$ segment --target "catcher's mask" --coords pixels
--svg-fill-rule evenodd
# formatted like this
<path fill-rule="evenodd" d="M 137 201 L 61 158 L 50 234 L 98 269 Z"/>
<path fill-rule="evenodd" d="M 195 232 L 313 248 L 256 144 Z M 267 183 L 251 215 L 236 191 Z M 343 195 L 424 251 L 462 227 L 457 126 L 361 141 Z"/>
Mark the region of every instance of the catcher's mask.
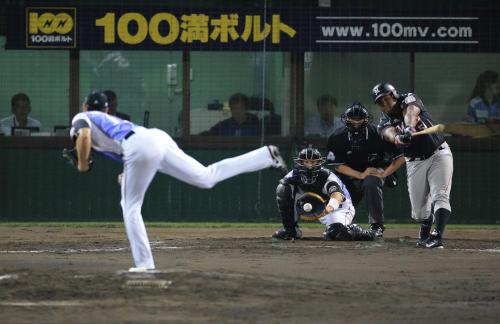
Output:
<path fill-rule="evenodd" d="M 345 124 L 349 131 L 349 140 L 356 142 L 363 139 L 363 138 L 367 138 L 367 132 L 366 128 L 371 119 L 371 115 L 369 113 L 367 108 L 360 102 L 356 101 L 349 105 L 346 110 L 341 116 L 341 121 Z"/>
<path fill-rule="evenodd" d="M 310 146 L 301 150 L 298 155 L 294 160 L 297 166 L 297 169 L 300 176 L 301 181 L 305 184 L 311 184 L 315 182 L 317 178 L 322 166 L 325 162 L 325 158 L 321 155 L 320 151 Z"/>

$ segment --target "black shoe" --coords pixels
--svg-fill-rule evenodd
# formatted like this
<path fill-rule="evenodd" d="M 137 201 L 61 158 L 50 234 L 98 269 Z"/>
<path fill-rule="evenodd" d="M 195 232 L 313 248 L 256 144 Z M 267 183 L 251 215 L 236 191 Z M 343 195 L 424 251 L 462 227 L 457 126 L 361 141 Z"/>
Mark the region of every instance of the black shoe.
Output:
<path fill-rule="evenodd" d="M 417 240 L 416 245 L 417 248 L 425 248 L 426 246 L 426 244 L 429 239 L 429 236 L 428 238 L 421 240 Z"/>
<path fill-rule="evenodd" d="M 272 238 L 284 240 L 291 240 L 300 239 L 302 236 L 302 231 L 297 227 L 293 230 L 281 229 L 276 231 L 272 236 Z"/>
<path fill-rule="evenodd" d="M 379 223 L 374 223 L 370 225 L 370 229 L 373 233 L 375 238 L 383 238 L 383 232 L 385 231 L 385 227 L 383 224 Z"/>
<path fill-rule="evenodd" d="M 425 247 L 426 244 L 430 237 L 430 234 L 433 222 L 433 216 L 431 215 L 428 219 L 423 221 L 420 226 L 419 237 L 419 239 L 416 244 L 417 247 Z"/>
<path fill-rule="evenodd" d="M 278 169 L 283 176 L 287 174 L 288 173 L 288 169 L 286 164 L 280 153 L 278 148 L 277 147 L 273 145 L 268 145 L 270 146 L 267 146 L 273 160 L 273 168 L 274 168 Z"/>
<path fill-rule="evenodd" d="M 433 232 L 428 239 L 425 244 L 425 248 L 443 248 L 442 238 L 441 235 L 436 232 Z"/>

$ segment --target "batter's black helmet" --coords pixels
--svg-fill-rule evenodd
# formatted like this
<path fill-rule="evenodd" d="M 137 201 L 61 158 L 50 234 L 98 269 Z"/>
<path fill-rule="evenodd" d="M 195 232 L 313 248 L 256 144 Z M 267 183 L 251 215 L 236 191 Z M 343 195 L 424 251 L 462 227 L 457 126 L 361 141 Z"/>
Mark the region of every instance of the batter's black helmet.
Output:
<path fill-rule="evenodd" d="M 321 154 L 319 150 L 314 148 L 310 145 L 309 147 L 301 150 L 298 155 L 294 160 L 297 165 L 297 169 L 300 176 L 301 180 L 304 184 L 311 184 L 315 182 L 320 170 L 322 166 L 325 162 L 325 158 Z M 311 164 L 305 165 L 305 161 L 312 161 L 312 166 Z"/>
<path fill-rule="evenodd" d="M 86 104 L 88 108 L 86 109 L 91 110 L 101 110 L 108 107 L 108 100 L 106 95 L 102 92 L 94 90 L 85 98 L 85 104 Z"/>
<path fill-rule="evenodd" d="M 397 91 L 393 85 L 389 83 L 380 83 L 374 86 L 373 90 L 372 91 L 372 96 L 375 103 L 377 103 L 380 98 L 388 94 L 391 94 L 396 100 L 399 96 L 397 92 Z"/>
<path fill-rule="evenodd" d="M 341 119 L 348 129 L 352 131 L 359 130 L 366 127 L 370 120 L 370 115 L 367 108 L 360 102 L 356 101 L 347 107 L 346 111 L 341 115 Z M 363 123 L 359 123 L 360 120 Z"/>

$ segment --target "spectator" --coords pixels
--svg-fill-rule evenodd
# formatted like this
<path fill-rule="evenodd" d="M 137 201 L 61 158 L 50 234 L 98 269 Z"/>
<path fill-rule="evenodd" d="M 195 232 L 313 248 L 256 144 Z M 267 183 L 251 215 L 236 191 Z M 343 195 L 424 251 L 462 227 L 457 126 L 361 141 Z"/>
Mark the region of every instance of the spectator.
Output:
<path fill-rule="evenodd" d="M 337 100 L 333 97 L 329 95 L 325 94 L 318 98 L 317 102 L 317 106 L 318 114 L 311 117 L 305 121 L 304 130 L 306 136 L 317 136 L 326 138 L 338 129 L 339 129 L 345 126 L 342 123 L 340 118 L 335 116 L 335 111 L 337 107 Z"/>
<path fill-rule="evenodd" d="M 489 70 L 482 72 L 478 77 L 476 84 L 471 95 L 466 119 L 472 122 L 482 122 L 486 121 L 491 122 L 499 119 L 498 111 L 500 107 L 499 94 L 499 77 L 497 72 Z"/>
<path fill-rule="evenodd" d="M 106 96 L 108 100 L 108 106 L 109 110 L 108 114 L 113 115 L 122 119 L 130 121 L 131 119 L 129 115 L 121 112 L 117 111 L 118 103 L 117 96 L 115 92 L 111 90 L 105 90 L 104 93 Z"/>
<path fill-rule="evenodd" d="M 11 99 L 11 110 L 13 115 L 0 120 L 0 128 L 2 133 L 7 136 L 10 136 L 12 131 L 12 127 L 32 127 L 41 128 L 41 124 L 38 120 L 28 117 L 31 111 L 31 105 L 29 97 L 24 93 L 19 93 L 14 95 Z"/>
<path fill-rule="evenodd" d="M 250 101 L 248 97 L 241 93 L 236 93 L 230 97 L 229 102 L 230 111 L 232 116 L 229 118 L 221 121 L 212 127 L 207 131 L 201 133 L 200 135 L 236 136 L 259 136 L 261 133 L 261 125 L 258 117 L 248 112 L 250 105 Z"/>
<path fill-rule="evenodd" d="M 265 131 L 265 136 L 277 136 L 281 135 L 281 116 L 275 113 L 274 105 L 273 105 L 272 101 L 267 98 L 257 97 L 259 96 L 255 96 L 250 98 L 250 109 L 254 111 L 259 111 L 263 110 L 269 113 L 264 114 L 263 120 Z"/>

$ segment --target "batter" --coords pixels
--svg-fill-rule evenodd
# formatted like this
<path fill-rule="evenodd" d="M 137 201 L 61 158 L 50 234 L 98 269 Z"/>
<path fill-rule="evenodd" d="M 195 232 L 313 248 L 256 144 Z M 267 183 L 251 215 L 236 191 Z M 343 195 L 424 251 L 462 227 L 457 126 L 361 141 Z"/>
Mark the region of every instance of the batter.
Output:
<path fill-rule="evenodd" d="M 451 214 L 450 197 L 453 169 L 453 157 L 451 151 L 442 134 L 438 133 L 412 137 L 412 133 L 423 130 L 435 124 L 420 98 L 414 93 L 399 94 L 393 85 L 386 83 L 380 83 L 373 88 L 372 93 L 373 98 L 383 114 L 378 127 L 382 138 L 403 148 L 406 161 L 408 187 L 412 210 L 412 218 L 421 224 L 417 247 L 434 248 L 439 248 L 443 247 L 442 239 L 446 225 Z M 434 229 L 431 234 L 431 228 L 434 221 Z"/>

